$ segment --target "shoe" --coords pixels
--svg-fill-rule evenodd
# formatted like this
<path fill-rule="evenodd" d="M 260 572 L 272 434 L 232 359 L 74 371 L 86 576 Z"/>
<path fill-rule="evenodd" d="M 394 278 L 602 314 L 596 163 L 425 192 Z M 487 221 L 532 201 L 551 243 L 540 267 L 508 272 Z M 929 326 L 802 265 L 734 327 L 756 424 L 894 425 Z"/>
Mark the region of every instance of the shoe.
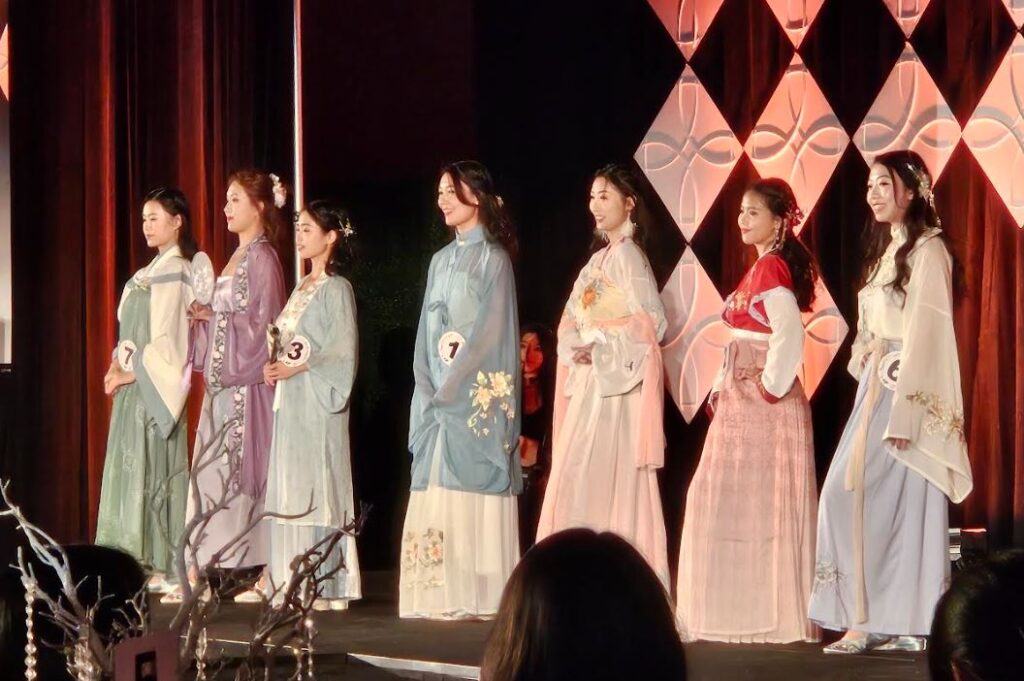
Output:
<path fill-rule="evenodd" d="M 257 588 L 249 589 L 233 597 L 233 601 L 236 603 L 260 603 L 266 601 L 266 596 Z"/>
<path fill-rule="evenodd" d="M 347 610 L 349 606 L 348 599 L 332 599 L 320 598 L 313 601 L 313 610 L 318 611 L 338 611 Z"/>
<path fill-rule="evenodd" d="M 887 641 L 875 647 L 874 649 L 883 652 L 924 652 L 927 648 L 927 638 L 922 636 L 896 636 L 891 638 Z"/>
<path fill-rule="evenodd" d="M 870 650 L 876 649 L 879 645 L 883 645 L 891 639 L 886 635 L 868 634 L 866 636 L 849 639 L 841 639 L 823 648 L 823 653 L 828 654 L 834 654 L 853 655 L 862 654 Z"/>
<path fill-rule="evenodd" d="M 164 593 L 159 602 L 162 604 L 179 604 L 183 602 L 183 592 L 179 589 L 178 589 Z"/>

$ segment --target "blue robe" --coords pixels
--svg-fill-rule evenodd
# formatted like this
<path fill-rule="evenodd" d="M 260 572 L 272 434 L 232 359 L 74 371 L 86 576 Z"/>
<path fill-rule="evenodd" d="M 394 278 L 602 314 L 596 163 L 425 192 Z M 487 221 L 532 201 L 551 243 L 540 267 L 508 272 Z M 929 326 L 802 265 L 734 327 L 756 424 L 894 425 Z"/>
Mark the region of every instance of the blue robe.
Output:
<path fill-rule="evenodd" d="M 518 445 L 520 422 L 518 411 L 520 386 L 519 337 L 513 269 L 508 255 L 501 246 L 487 239 L 483 228 L 479 225 L 436 252 L 431 261 L 414 353 L 415 390 L 410 409 L 409 449 L 412 455 L 412 490 L 419 491 L 427 489 L 435 452 L 440 455 L 436 484 L 447 489 L 490 494 L 519 493 L 522 484 Z"/>

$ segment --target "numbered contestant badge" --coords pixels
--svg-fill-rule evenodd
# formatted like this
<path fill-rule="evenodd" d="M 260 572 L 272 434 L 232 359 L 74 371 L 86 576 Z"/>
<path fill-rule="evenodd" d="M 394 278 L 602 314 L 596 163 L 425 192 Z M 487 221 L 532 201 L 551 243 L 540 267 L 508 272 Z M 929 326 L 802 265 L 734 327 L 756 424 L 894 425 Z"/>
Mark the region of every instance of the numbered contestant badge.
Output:
<path fill-rule="evenodd" d="M 117 347 L 117 361 L 122 370 L 128 372 L 133 370 L 133 362 L 134 356 L 137 351 L 136 345 L 130 340 L 124 340 L 119 343 Z"/>
<path fill-rule="evenodd" d="M 878 368 L 878 376 L 881 383 L 889 390 L 895 390 L 899 374 L 900 366 L 900 351 L 896 351 L 885 354 L 881 359 Z"/>
<path fill-rule="evenodd" d="M 449 331 L 442 335 L 438 344 L 438 350 L 439 356 L 442 362 L 447 365 L 451 365 L 454 361 L 457 355 L 461 352 L 464 347 L 466 342 L 464 337 L 456 331 Z"/>
<path fill-rule="evenodd" d="M 286 366 L 293 368 L 305 364 L 309 359 L 311 352 L 311 345 L 308 339 L 300 335 L 296 335 L 284 345 L 280 361 Z"/>
<path fill-rule="evenodd" d="M 192 259 L 192 268 L 191 283 L 196 300 L 202 305 L 209 305 L 212 300 L 215 282 L 215 278 L 212 263 L 209 257 L 204 252 L 200 251 L 195 254 Z"/>

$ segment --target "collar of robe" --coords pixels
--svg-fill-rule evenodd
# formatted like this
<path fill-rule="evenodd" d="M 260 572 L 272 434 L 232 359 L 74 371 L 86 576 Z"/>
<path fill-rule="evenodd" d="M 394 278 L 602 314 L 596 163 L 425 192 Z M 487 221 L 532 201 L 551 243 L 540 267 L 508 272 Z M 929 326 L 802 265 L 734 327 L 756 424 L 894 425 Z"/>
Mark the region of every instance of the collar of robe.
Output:
<path fill-rule="evenodd" d="M 481 242 L 485 239 L 485 234 L 483 226 L 478 223 L 475 227 L 465 232 L 456 232 L 456 240 L 458 247 Z"/>

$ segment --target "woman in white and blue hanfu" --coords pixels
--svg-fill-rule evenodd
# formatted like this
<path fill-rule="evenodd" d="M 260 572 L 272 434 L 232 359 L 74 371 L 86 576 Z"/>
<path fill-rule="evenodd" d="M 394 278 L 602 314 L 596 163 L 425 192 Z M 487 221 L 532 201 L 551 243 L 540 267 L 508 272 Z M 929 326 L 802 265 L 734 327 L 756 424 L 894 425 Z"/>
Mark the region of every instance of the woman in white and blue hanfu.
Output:
<path fill-rule="evenodd" d="M 444 619 L 494 616 L 504 586 L 519 557 L 516 497 L 522 485 L 518 448 L 520 421 L 516 410 L 519 399 L 519 338 L 514 276 L 510 255 L 514 253 L 514 234 L 488 172 L 481 164 L 466 160 L 444 168 L 439 185 L 438 203 L 447 225 L 455 229 L 455 239 L 435 254 L 431 261 L 414 354 L 415 390 L 410 410 L 409 447 L 412 457 L 412 489 L 402 536 L 399 616 Z"/>
<path fill-rule="evenodd" d="M 320 583 L 322 590 L 314 609 L 343 609 L 362 594 L 355 537 L 347 533 L 337 534 L 355 519 L 349 434 L 350 400 L 357 364 L 357 329 L 355 301 L 351 284 L 341 275 L 348 240 L 353 232 L 346 212 L 331 201 L 312 201 L 300 214 L 296 224 L 296 249 L 300 256 L 311 261 L 311 273 L 299 282 L 275 323 L 280 348 L 277 361 L 264 366 L 265 382 L 275 388 L 273 435 L 270 456 L 265 510 L 276 515 L 270 518 L 269 571 L 276 587 L 292 578 L 291 560 L 323 542 L 320 549 L 336 548 L 329 556 L 323 570 L 330 571 L 341 563 L 342 567 Z"/>
<path fill-rule="evenodd" d="M 858 329 L 848 370 L 860 381 L 855 404 L 824 483 L 819 506 L 815 584 L 809 606 L 809 618 L 826 628 L 847 631 L 843 638 L 825 649 L 827 653 L 854 654 L 869 650 L 921 650 L 930 628 L 936 603 L 946 588 L 950 572 L 948 548 L 948 501 L 961 502 L 973 488 L 965 436 L 961 386 L 952 310 L 956 267 L 934 208 L 930 176 L 919 154 L 905 150 L 879 155 L 869 174 L 867 199 L 873 214 L 867 257 L 868 275 L 859 295 Z"/>

